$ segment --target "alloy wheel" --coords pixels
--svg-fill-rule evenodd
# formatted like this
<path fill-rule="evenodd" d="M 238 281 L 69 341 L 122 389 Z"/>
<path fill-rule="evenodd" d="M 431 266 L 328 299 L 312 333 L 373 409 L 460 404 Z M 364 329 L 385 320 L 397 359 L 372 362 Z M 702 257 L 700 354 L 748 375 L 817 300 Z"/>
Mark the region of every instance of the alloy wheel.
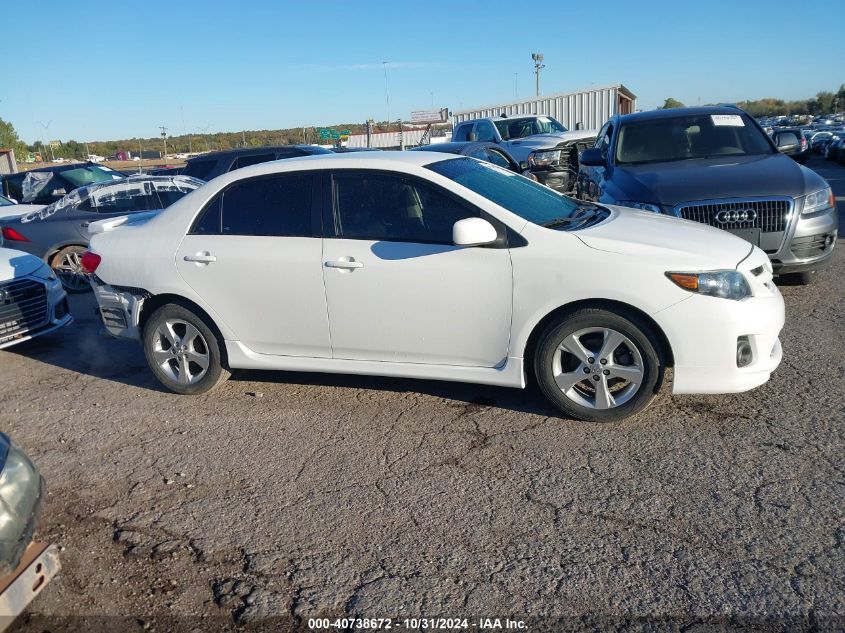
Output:
<path fill-rule="evenodd" d="M 81 265 L 81 256 L 84 251 L 74 249 L 72 250 L 66 250 L 61 256 L 58 263 L 53 267 L 56 274 L 65 288 L 71 291 L 79 291 L 89 289 L 89 284 L 88 279 Z"/>
<path fill-rule="evenodd" d="M 578 330 L 565 337 L 558 346 L 552 359 L 552 371 L 554 380 L 561 392 L 569 399 L 582 406 L 593 409 L 611 409 L 625 404 L 638 392 L 642 384 L 645 372 L 642 354 L 632 340 L 618 331 L 608 327 L 593 327 Z"/>
<path fill-rule="evenodd" d="M 200 331 L 194 326 L 186 321 L 179 319 L 166 319 L 156 328 L 153 342 L 152 357 L 160 369 L 172 380 L 182 385 L 191 385 L 200 381 L 208 371 L 210 360 L 208 344 Z"/>

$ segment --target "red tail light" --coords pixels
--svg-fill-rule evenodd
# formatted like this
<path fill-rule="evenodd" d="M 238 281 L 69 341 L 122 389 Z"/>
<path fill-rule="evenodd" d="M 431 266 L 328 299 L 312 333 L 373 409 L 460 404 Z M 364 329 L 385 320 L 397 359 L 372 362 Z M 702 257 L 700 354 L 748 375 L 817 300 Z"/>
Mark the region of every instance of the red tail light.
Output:
<path fill-rule="evenodd" d="M 87 251 L 82 256 L 80 262 L 81 267 L 84 272 L 90 274 L 94 273 L 101 262 L 101 257 L 93 252 Z"/>
<path fill-rule="evenodd" d="M 7 241 L 30 242 L 30 240 L 11 227 L 5 226 L 2 229 L 2 234 L 3 238 Z"/>

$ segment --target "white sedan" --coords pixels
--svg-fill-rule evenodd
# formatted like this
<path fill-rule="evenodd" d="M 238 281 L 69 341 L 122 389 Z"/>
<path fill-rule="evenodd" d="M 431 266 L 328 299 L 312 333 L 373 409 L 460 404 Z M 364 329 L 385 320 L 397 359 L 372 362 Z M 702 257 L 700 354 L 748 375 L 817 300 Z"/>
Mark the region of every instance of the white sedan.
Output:
<path fill-rule="evenodd" d="M 666 368 L 674 368 L 673 393 L 716 393 L 744 391 L 765 383 L 782 358 L 778 336 L 784 322 L 784 306 L 765 253 L 743 240 L 704 225 L 642 211 L 581 203 L 499 167 L 470 158 L 423 152 L 386 152 L 319 156 L 253 165 L 218 177 L 152 218 L 118 219 L 91 224 L 90 252 L 83 256 L 108 332 L 141 341 L 151 370 L 166 387 L 181 394 L 204 393 L 225 379 L 234 368 L 330 372 L 450 380 L 523 388 L 532 374 L 551 403 L 566 416 L 597 421 L 621 419 L 645 408 L 659 388 Z"/>
<path fill-rule="evenodd" d="M 40 335 L 49 333 L 70 324 L 72 320 L 66 294 L 53 270 L 38 257 L 21 251 L 0 247 L 0 349 L 5 348 Z"/>

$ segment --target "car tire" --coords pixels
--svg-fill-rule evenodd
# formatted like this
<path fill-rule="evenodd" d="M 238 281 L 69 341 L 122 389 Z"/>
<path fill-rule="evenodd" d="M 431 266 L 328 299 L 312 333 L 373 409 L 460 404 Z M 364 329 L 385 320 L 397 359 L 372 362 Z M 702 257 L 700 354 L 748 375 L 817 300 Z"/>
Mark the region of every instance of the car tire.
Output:
<path fill-rule="evenodd" d="M 91 287 L 86 274 L 82 271 L 81 262 L 82 254 L 88 249 L 84 246 L 72 245 L 60 249 L 50 260 L 49 264 L 61 282 L 65 291 L 70 294 L 77 294 L 91 291 Z"/>
<path fill-rule="evenodd" d="M 634 315 L 593 308 L 584 308 L 560 317 L 548 325 L 539 338 L 534 357 L 534 371 L 539 388 L 549 402 L 567 417 L 592 422 L 611 422 L 632 416 L 646 408 L 654 398 L 662 382 L 664 363 L 658 339 L 651 328 Z M 602 348 L 606 350 L 603 358 L 600 354 Z"/>
<path fill-rule="evenodd" d="M 230 374 L 223 361 L 220 340 L 203 318 L 187 307 L 177 304 L 167 304 L 158 308 L 146 322 L 143 332 L 143 346 L 148 365 L 158 380 L 169 390 L 184 395 L 194 395 L 210 391 L 229 378 Z"/>

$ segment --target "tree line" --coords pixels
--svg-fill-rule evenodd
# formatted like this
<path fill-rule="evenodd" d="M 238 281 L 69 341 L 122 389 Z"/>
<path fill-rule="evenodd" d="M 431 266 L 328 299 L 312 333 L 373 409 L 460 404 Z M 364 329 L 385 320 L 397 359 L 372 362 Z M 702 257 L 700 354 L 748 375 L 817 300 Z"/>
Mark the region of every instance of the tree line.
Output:
<path fill-rule="evenodd" d="M 768 98 L 753 100 L 740 101 L 735 104 L 753 117 L 788 115 L 799 115 L 803 114 L 810 115 L 829 114 L 845 110 L 845 84 L 841 84 L 837 92 L 823 91 L 817 93 L 815 97 L 802 100 L 788 101 L 780 99 Z M 663 105 L 659 109 L 686 107 L 683 103 L 671 97 L 666 99 Z"/>

